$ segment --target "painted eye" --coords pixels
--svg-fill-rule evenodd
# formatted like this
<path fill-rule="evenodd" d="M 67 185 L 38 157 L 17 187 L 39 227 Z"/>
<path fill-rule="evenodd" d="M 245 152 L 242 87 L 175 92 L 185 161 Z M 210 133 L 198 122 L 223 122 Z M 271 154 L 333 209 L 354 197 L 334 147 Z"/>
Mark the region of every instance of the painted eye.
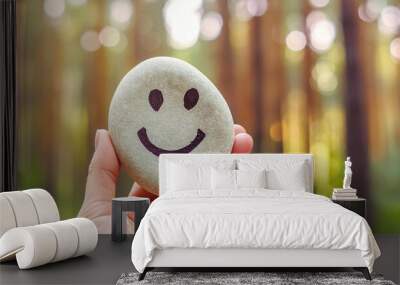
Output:
<path fill-rule="evenodd" d="M 150 104 L 154 111 L 158 111 L 163 103 L 163 96 L 160 90 L 156 89 L 153 89 L 150 93 L 148 99 Z"/>
<path fill-rule="evenodd" d="M 199 99 L 199 95 L 198 91 L 194 88 L 190 88 L 185 94 L 184 99 L 184 107 L 188 110 L 192 109 L 197 103 Z"/>

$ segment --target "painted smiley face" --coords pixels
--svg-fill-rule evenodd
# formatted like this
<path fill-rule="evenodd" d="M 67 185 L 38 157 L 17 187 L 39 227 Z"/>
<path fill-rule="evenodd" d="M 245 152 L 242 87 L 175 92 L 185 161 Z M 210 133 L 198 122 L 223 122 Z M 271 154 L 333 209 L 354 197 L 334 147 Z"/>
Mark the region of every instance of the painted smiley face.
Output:
<path fill-rule="evenodd" d="M 118 157 L 130 176 L 142 186 L 153 193 L 158 194 L 158 158 L 161 153 L 229 153 L 233 143 L 233 120 L 229 108 L 224 99 L 217 89 L 202 73 L 192 66 L 178 59 L 163 57 L 148 59 L 135 67 L 121 80 L 111 102 L 109 114 L 109 129 Z"/>
<path fill-rule="evenodd" d="M 190 153 L 202 142 L 206 135 L 201 129 L 197 129 L 197 134 L 193 140 L 187 145 L 178 149 L 170 150 L 163 149 L 158 147 L 152 143 L 148 137 L 147 132 L 145 127 L 142 127 L 137 133 L 140 141 L 147 150 L 157 156 L 163 153 Z M 196 106 L 199 99 L 199 94 L 196 88 L 191 88 L 185 93 L 184 98 L 184 107 L 189 111 Z M 148 99 L 149 99 L 149 103 L 154 111 L 158 112 L 163 103 L 163 96 L 161 91 L 157 89 L 153 89 L 150 93 Z"/>

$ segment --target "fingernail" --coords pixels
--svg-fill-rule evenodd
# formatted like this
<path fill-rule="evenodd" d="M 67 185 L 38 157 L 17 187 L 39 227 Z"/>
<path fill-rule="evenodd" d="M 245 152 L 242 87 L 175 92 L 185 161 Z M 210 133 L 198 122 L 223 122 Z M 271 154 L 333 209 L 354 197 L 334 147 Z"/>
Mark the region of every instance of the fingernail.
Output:
<path fill-rule="evenodd" d="M 96 130 L 95 139 L 95 150 L 97 148 L 98 142 L 100 135 L 99 134 L 99 130 Z"/>

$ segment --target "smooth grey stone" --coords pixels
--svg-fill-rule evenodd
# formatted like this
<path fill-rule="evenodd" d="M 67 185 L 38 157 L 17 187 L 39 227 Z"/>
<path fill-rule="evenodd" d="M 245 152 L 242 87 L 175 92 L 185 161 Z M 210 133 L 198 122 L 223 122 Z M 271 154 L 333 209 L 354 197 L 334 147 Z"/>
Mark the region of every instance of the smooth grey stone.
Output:
<path fill-rule="evenodd" d="M 234 136 L 232 115 L 226 102 L 221 94 L 211 81 L 193 66 L 181 60 L 167 57 L 155 57 L 142 62 L 127 73 L 119 84 L 114 94 L 109 111 L 109 130 L 116 150 L 120 160 L 131 177 L 142 186 L 153 193 L 158 195 L 158 154 L 171 152 L 178 153 L 229 153 L 232 147 Z"/>

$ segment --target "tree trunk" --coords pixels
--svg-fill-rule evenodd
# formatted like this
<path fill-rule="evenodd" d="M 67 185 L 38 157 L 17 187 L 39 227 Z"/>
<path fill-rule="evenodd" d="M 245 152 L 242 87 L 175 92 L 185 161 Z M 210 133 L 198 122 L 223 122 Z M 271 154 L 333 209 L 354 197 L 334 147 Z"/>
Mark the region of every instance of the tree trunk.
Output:
<path fill-rule="evenodd" d="M 133 31 L 132 43 L 130 46 L 133 48 L 131 49 L 132 61 L 135 65 L 136 64 L 145 59 L 145 56 L 143 47 L 142 31 L 141 31 L 143 23 L 142 21 L 144 16 L 143 14 L 144 12 L 144 8 L 143 6 L 144 4 L 142 0 L 132 0 L 133 2 L 134 7 L 134 11 L 133 20 L 134 18 Z"/>
<path fill-rule="evenodd" d="M 305 97 L 304 113 L 305 117 L 304 134 L 305 140 L 304 145 L 306 151 L 310 151 L 310 149 L 312 138 L 312 132 L 311 127 L 317 122 L 320 115 L 320 106 L 319 93 L 313 87 L 311 83 L 312 73 L 312 68 L 314 67 L 316 60 L 314 53 L 309 46 L 306 46 L 304 50 L 303 73 L 303 87 L 306 98 Z M 309 32 L 306 25 L 305 20 L 307 16 L 312 10 L 312 8 L 308 1 L 304 1 L 303 10 L 304 17 L 303 28 L 307 38 L 308 43 L 310 41 Z"/>
<path fill-rule="evenodd" d="M 230 24 L 230 14 L 228 5 L 227 0 L 218 1 L 218 9 L 222 17 L 223 23 L 221 33 L 217 41 L 217 51 L 216 55 L 218 64 L 217 67 L 217 84 L 219 89 L 227 101 L 229 105 L 234 118 L 235 118 L 237 113 L 235 101 L 234 74 L 233 49 L 232 51 Z"/>
<path fill-rule="evenodd" d="M 361 76 L 363 77 L 366 105 L 368 113 L 369 137 L 368 139 L 370 148 L 369 151 L 371 155 L 375 159 L 382 159 L 384 155 L 384 144 L 385 136 L 382 135 L 381 124 L 382 104 L 380 99 L 379 101 L 379 93 L 377 85 L 377 69 L 376 62 L 374 59 L 377 52 L 377 41 L 378 35 L 376 27 L 368 23 L 360 21 L 359 23 L 360 31 L 358 40 L 361 43 L 360 48 L 360 55 L 363 67 Z"/>
<path fill-rule="evenodd" d="M 342 21 L 346 60 L 345 73 L 346 83 L 344 99 L 346 118 L 346 137 L 347 155 L 350 156 L 353 163 L 352 167 L 354 171 L 353 175 L 352 186 L 357 189 L 359 196 L 369 199 L 369 174 L 368 139 L 367 110 L 366 106 L 363 76 L 362 63 L 360 52 L 359 32 L 357 8 L 358 8 L 357 1 L 342 0 L 341 5 Z M 367 212 L 372 213 L 370 205 Z M 368 215 L 368 220 L 371 221 L 371 215 Z"/>
<path fill-rule="evenodd" d="M 57 182 L 59 167 L 58 160 L 59 136 L 61 129 L 61 98 L 63 94 L 63 48 L 61 42 L 61 33 L 50 23 L 45 23 L 43 30 L 42 45 L 47 48 L 40 48 L 40 57 L 43 64 L 42 71 L 46 74 L 47 80 L 43 81 L 41 88 L 43 93 L 40 105 L 37 110 L 39 110 L 41 119 L 41 127 L 39 140 L 42 151 L 42 156 L 45 163 L 44 172 L 44 177 L 46 181 L 46 188 L 56 199 L 57 195 Z M 45 20 L 49 19 L 46 16 Z"/>
<path fill-rule="evenodd" d="M 84 87 L 87 98 L 88 117 L 89 149 L 89 153 L 93 153 L 94 149 L 94 139 L 97 129 L 107 129 L 108 124 L 107 121 L 108 107 L 111 96 L 108 84 L 108 74 L 107 51 L 105 47 L 101 46 L 98 50 L 87 54 L 85 65 L 87 69 L 85 73 L 85 83 Z M 98 33 L 105 25 L 103 15 L 106 15 L 106 1 L 100 1 L 95 3 L 89 3 L 90 7 L 89 8 L 94 10 L 94 14 L 97 15 L 97 21 L 94 28 Z"/>
<path fill-rule="evenodd" d="M 233 51 L 235 60 L 234 77 L 232 84 L 236 94 L 235 103 L 238 108 L 236 109 L 235 122 L 240 124 L 245 127 L 247 131 L 250 135 L 254 136 L 255 132 L 254 100 L 253 91 L 254 87 L 253 85 L 252 51 L 250 48 L 250 35 L 251 29 L 250 25 L 246 25 L 246 31 L 237 32 L 239 31 L 234 29 L 232 30 L 234 37 L 232 43 L 234 47 Z"/>
<path fill-rule="evenodd" d="M 161 28 L 165 26 L 164 22 L 163 11 L 164 1 L 153 1 L 136 0 L 133 1 L 134 11 L 133 19 L 134 17 L 133 35 L 131 43 L 132 50 L 134 57 L 133 62 L 137 64 L 146 59 L 151 57 L 164 55 L 169 53 L 169 48 L 167 44 L 165 29 Z"/>
<path fill-rule="evenodd" d="M 262 113 L 260 119 L 262 124 L 263 138 L 263 145 L 262 149 L 269 152 L 277 152 L 279 153 L 283 151 L 282 134 L 283 136 L 282 123 L 282 111 L 286 93 L 286 88 L 285 57 L 284 53 L 285 49 L 284 38 L 283 11 L 283 5 L 282 1 L 276 0 L 269 1 L 269 9 L 262 18 L 263 22 L 262 27 L 262 40 L 260 44 L 262 49 L 260 61 L 262 65 L 259 75 L 261 79 L 261 87 L 262 101 L 255 103 L 261 105 L 261 110 L 257 111 Z"/>
<path fill-rule="evenodd" d="M 251 61 L 253 80 L 254 114 L 255 118 L 254 141 L 254 152 L 262 152 L 263 149 L 264 129 L 263 96 L 264 95 L 263 80 L 263 59 L 262 40 L 261 36 L 262 30 L 262 21 L 261 17 L 253 17 L 250 23 L 250 39 Z"/>

